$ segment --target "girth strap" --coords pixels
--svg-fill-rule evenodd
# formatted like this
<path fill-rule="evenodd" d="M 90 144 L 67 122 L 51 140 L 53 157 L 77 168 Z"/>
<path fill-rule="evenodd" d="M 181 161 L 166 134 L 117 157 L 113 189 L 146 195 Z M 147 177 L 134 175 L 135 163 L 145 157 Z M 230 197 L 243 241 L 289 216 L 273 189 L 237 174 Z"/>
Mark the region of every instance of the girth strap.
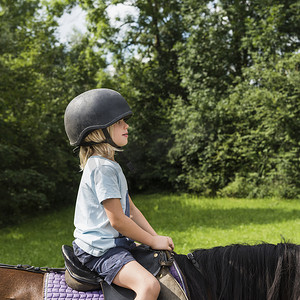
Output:
<path fill-rule="evenodd" d="M 29 265 L 21 265 L 23 264 L 14 265 L 4 264 L 0 263 L 0 268 L 13 269 L 20 270 L 37 273 L 41 273 L 56 272 L 60 272 L 65 271 L 65 268 L 58 268 L 40 267 L 36 267 Z"/>

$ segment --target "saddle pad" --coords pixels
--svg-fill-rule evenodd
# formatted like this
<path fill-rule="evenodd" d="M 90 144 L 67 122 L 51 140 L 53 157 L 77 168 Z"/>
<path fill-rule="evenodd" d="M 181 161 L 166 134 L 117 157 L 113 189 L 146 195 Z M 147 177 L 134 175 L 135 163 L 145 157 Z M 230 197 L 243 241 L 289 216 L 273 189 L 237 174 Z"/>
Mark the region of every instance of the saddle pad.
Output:
<path fill-rule="evenodd" d="M 74 290 L 67 286 L 65 281 L 65 277 L 64 272 L 50 272 L 45 274 L 44 295 L 43 300 L 63 300 L 76 299 L 80 300 L 84 299 L 93 300 L 104 300 L 104 296 L 101 290 L 94 291 L 82 292 Z"/>
<path fill-rule="evenodd" d="M 64 272 L 50 272 L 45 274 L 44 295 L 43 300 L 63 300 L 76 299 L 80 300 L 84 299 L 93 300 L 104 300 L 104 296 L 101 290 L 84 292 L 80 292 L 72 289 L 68 287 L 65 281 L 65 277 Z M 170 268 L 170 272 L 175 279 L 176 279 L 186 293 L 185 285 L 184 287 L 184 282 L 178 269 L 175 262 Z"/>
<path fill-rule="evenodd" d="M 175 278 L 182 288 L 186 295 L 187 295 L 187 291 L 185 285 L 184 280 L 177 264 L 175 260 L 170 268 L 170 271 L 171 275 Z"/>

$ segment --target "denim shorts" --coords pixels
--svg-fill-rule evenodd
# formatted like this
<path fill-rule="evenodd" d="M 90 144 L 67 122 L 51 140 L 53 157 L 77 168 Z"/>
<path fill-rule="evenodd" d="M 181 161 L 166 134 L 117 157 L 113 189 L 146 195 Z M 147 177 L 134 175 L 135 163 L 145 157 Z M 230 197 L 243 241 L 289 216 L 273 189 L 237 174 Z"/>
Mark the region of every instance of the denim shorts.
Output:
<path fill-rule="evenodd" d="M 135 260 L 131 253 L 130 254 L 130 249 L 127 249 L 120 247 L 111 248 L 100 257 L 96 257 L 91 255 L 87 253 L 79 247 L 77 245 L 74 241 L 73 243 L 74 253 L 80 262 L 91 270 L 96 272 L 110 285 L 114 279 L 117 274 L 123 266 L 131 261 Z"/>

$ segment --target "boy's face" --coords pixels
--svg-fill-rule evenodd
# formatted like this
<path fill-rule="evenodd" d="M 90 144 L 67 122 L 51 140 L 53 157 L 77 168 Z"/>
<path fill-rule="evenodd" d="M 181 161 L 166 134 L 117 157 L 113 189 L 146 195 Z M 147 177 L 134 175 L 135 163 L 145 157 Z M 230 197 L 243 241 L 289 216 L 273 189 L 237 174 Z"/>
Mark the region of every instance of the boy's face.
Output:
<path fill-rule="evenodd" d="M 112 125 L 112 129 L 111 136 L 115 144 L 121 147 L 126 145 L 128 142 L 128 130 L 129 126 L 123 119 Z"/>

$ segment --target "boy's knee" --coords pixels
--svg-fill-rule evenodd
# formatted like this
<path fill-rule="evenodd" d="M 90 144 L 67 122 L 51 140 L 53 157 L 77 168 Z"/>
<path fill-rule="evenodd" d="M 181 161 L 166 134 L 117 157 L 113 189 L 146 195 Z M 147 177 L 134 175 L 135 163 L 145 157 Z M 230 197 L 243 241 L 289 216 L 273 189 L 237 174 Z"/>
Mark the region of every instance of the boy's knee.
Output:
<path fill-rule="evenodd" d="M 160 288 L 161 289 L 159 281 L 154 277 L 152 278 L 150 279 L 152 280 L 148 280 L 144 287 L 145 287 L 146 292 L 150 294 L 156 295 L 158 296 L 160 292 Z"/>

